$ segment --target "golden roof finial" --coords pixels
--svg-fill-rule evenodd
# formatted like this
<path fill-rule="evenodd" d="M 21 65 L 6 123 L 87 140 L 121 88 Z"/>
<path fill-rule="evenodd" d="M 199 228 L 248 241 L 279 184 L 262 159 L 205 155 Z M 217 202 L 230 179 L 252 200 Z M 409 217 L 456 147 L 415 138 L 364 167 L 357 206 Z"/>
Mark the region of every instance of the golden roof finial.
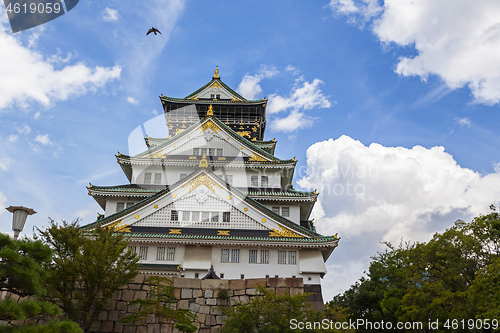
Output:
<path fill-rule="evenodd" d="M 207 112 L 207 116 L 212 116 L 213 114 L 213 108 L 211 103 Z"/>
<path fill-rule="evenodd" d="M 216 70 L 215 71 L 213 79 L 214 78 L 219 78 L 219 73 L 218 66 L 216 66 Z"/>
<path fill-rule="evenodd" d="M 208 165 L 206 157 L 206 153 L 205 152 L 201 160 L 200 161 L 199 165 L 200 169 L 202 167 L 208 167 Z"/>

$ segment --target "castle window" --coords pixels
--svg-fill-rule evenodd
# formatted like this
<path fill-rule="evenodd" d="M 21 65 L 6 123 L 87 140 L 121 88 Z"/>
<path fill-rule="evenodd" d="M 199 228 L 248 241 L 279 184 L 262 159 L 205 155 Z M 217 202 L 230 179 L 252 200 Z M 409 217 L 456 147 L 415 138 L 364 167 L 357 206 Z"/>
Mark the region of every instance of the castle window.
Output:
<path fill-rule="evenodd" d="M 126 204 L 126 208 L 128 208 L 132 206 L 133 204 L 134 206 L 134 202 L 127 202 Z"/>
<path fill-rule="evenodd" d="M 199 155 L 199 148 L 193 148 L 193 155 Z"/>
<path fill-rule="evenodd" d="M 217 156 L 222 156 L 223 154 L 223 149 L 221 148 L 217 148 Z"/>
<path fill-rule="evenodd" d="M 290 207 L 282 207 L 281 210 L 281 215 L 284 217 L 289 217 L 290 215 Z"/>
<path fill-rule="evenodd" d="M 175 259 L 175 247 L 167 247 L 166 258 L 167 261 L 174 261 Z"/>
<path fill-rule="evenodd" d="M 224 279 L 224 273 L 220 273 L 220 278 L 223 279 Z"/>
<path fill-rule="evenodd" d="M 128 246 L 128 251 L 134 253 L 136 253 L 136 246 Z"/>
<path fill-rule="evenodd" d="M 251 187 L 258 187 L 258 176 L 251 176 Z"/>
<path fill-rule="evenodd" d="M 231 252 L 231 262 L 236 263 L 240 262 L 239 261 L 239 249 L 232 249 Z"/>
<path fill-rule="evenodd" d="M 194 222 L 199 222 L 200 216 L 200 212 L 196 211 L 193 211 L 191 217 L 191 221 Z"/>
<path fill-rule="evenodd" d="M 182 221 L 185 222 L 189 222 L 190 220 L 190 212 L 188 211 L 183 211 L 182 214 Z"/>
<path fill-rule="evenodd" d="M 152 174 L 148 172 L 144 174 L 144 183 L 147 184 L 151 184 Z"/>
<path fill-rule="evenodd" d="M 161 175 L 162 177 L 161 173 L 155 173 L 154 182 L 154 184 L 158 184 L 157 185 L 161 184 Z"/>
<path fill-rule="evenodd" d="M 139 256 L 141 260 L 147 260 L 148 247 L 146 246 L 140 246 L 139 252 Z"/>
<path fill-rule="evenodd" d="M 272 211 L 277 214 L 280 214 L 280 207 L 272 207 Z"/>
<path fill-rule="evenodd" d="M 261 187 L 268 187 L 269 183 L 268 180 L 268 176 L 261 176 Z"/>
<path fill-rule="evenodd" d="M 199 278 L 199 273 L 195 273 L 195 278 Z"/>
<path fill-rule="evenodd" d="M 202 212 L 202 222 L 209 222 L 210 217 L 210 213 L 208 212 Z"/>
<path fill-rule="evenodd" d="M 296 264 L 297 252 L 295 251 L 288 251 L 288 264 L 292 264 L 294 265 Z"/>
<path fill-rule="evenodd" d="M 200 148 L 200 154 L 201 156 L 206 155 L 207 151 L 207 148 Z"/>
<path fill-rule="evenodd" d="M 244 274 L 241 274 L 240 277 L 242 279 L 246 278 L 245 277 Z"/>
<path fill-rule="evenodd" d="M 249 250 L 249 263 L 257 263 L 257 250 Z"/>
<path fill-rule="evenodd" d="M 211 221 L 212 222 L 219 222 L 219 212 L 212 212 Z"/>
<path fill-rule="evenodd" d="M 159 261 L 164 261 L 165 259 L 165 247 L 158 247 L 157 250 L 157 255 L 156 260 Z"/>
<path fill-rule="evenodd" d="M 125 207 L 125 203 L 123 202 L 118 202 L 116 208 L 116 212 L 118 212 L 124 209 Z"/>
<path fill-rule="evenodd" d="M 261 250 L 260 253 L 261 251 L 260 263 L 264 264 L 268 264 L 269 262 L 269 250 Z"/>
<path fill-rule="evenodd" d="M 230 222 L 230 212 L 223 212 L 223 222 L 228 222 L 226 223 Z"/>
<path fill-rule="evenodd" d="M 278 253 L 278 264 L 286 264 L 286 255 L 287 255 L 286 251 L 283 251 L 279 250 Z"/>
<path fill-rule="evenodd" d="M 230 256 L 229 258 L 230 250 L 228 249 L 222 249 L 221 252 L 221 262 L 229 262 Z"/>
<path fill-rule="evenodd" d="M 177 221 L 179 220 L 178 211 L 176 210 L 172 210 L 171 213 L 171 221 Z"/>

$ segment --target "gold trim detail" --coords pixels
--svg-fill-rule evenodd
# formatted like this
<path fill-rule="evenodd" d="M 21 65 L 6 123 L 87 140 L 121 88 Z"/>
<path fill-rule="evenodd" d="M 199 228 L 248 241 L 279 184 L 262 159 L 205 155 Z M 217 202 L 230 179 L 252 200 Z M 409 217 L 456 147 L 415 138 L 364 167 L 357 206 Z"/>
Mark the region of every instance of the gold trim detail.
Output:
<path fill-rule="evenodd" d="M 211 178 L 205 174 L 200 174 L 199 176 L 194 179 L 191 180 L 186 184 L 181 187 L 185 188 L 189 186 L 188 193 L 191 192 L 197 188 L 202 185 L 206 186 L 209 190 L 216 194 L 215 187 L 221 189 L 223 188 Z"/>
<path fill-rule="evenodd" d="M 105 227 L 105 228 L 115 232 L 130 232 L 130 228 L 128 224 L 120 225 L 119 224 L 124 220 L 122 219 L 121 219 Z"/>
<path fill-rule="evenodd" d="M 195 156 L 191 156 L 190 155 L 189 160 L 197 160 L 197 157 Z"/>
<path fill-rule="evenodd" d="M 175 194 L 172 194 L 172 197 L 175 198 L 177 197 L 177 194 L 173 193 Z"/>
<path fill-rule="evenodd" d="M 205 152 L 201 160 L 200 161 L 199 166 L 200 168 L 204 167 L 204 168 L 208 167 L 208 163 L 207 161 L 206 154 Z"/>
<path fill-rule="evenodd" d="M 210 129 L 217 133 L 218 133 L 219 127 L 218 129 L 217 125 L 210 120 L 209 119 L 206 123 L 202 124 L 201 128 L 202 132 L 203 132 L 208 129 Z"/>
<path fill-rule="evenodd" d="M 213 114 L 213 108 L 211 103 L 207 112 L 207 116 L 212 116 Z"/>
<path fill-rule="evenodd" d="M 263 161 L 267 161 L 268 160 L 264 158 L 254 153 L 250 156 L 249 161 L 255 161 L 259 162 Z"/>
<path fill-rule="evenodd" d="M 231 101 L 239 101 L 241 100 L 233 96 L 231 99 Z"/>
<path fill-rule="evenodd" d="M 178 128 L 175 133 L 174 135 L 176 135 L 184 131 L 186 129 Z"/>
<path fill-rule="evenodd" d="M 227 197 L 227 200 L 231 200 L 231 196 L 229 194 Z"/>
<path fill-rule="evenodd" d="M 218 157 L 218 160 L 226 160 L 226 157 Z"/>
<path fill-rule="evenodd" d="M 217 65 L 214 73 L 214 78 L 219 78 L 219 72 L 218 67 Z"/>
<path fill-rule="evenodd" d="M 274 229 L 270 229 L 273 231 L 270 231 L 269 237 L 287 237 L 300 238 L 304 238 L 304 236 L 302 236 L 288 229 L 285 229 L 280 226 L 279 227 L 280 230 Z"/>
<path fill-rule="evenodd" d="M 160 151 L 148 156 L 147 158 L 164 158 L 166 157 L 166 153 L 164 153 Z"/>
<path fill-rule="evenodd" d="M 230 230 L 217 230 L 218 232 L 217 236 L 230 236 Z"/>
<path fill-rule="evenodd" d="M 261 220 L 262 223 L 265 223 L 266 221 L 265 217 L 264 219 L 263 217 Z"/>
<path fill-rule="evenodd" d="M 139 219 L 140 215 L 139 217 L 139 214 L 136 214 L 135 217 L 135 219 Z"/>
<path fill-rule="evenodd" d="M 243 137 L 246 137 L 251 138 L 250 133 L 249 131 L 241 131 L 236 133 Z"/>
<path fill-rule="evenodd" d="M 158 205 L 154 205 L 154 208 L 157 209 L 158 209 Z"/>
<path fill-rule="evenodd" d="M 248 211 L 248 208 L 246 207 L 244 207 L 244 211 Z"/>
<path fill-rule="evenodd" d="M 218 89 L 221 89 L 222 88 L 220 84 L 216 81 L 208 88 L 214 88 L 214 87 Z"/>
<path fill-rule="evenodd" d="M 196 96 L 192 98 L 190 99 L 192 100 L 198 100 L 200 99 Z"/>
<path fill-rule="evenodd" d="M 170 230 L 169 233 L 170 234 L 182 234 L 181 231 L 181 229 L 168 229 Z"/>

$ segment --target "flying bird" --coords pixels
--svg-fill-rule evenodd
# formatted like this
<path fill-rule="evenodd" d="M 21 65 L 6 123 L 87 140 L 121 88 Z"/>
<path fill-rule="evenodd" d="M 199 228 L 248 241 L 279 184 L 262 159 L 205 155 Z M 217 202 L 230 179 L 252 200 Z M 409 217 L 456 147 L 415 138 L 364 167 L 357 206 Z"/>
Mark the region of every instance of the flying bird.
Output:
<path fill-rule="evenodd" d="M 153 33 L 156 35 L 158 34 L 156 33 L 160 33 L 161 35 L 161 32 L 157 29 L 153 27 L 150 29 L 149 29 L 146 35 L 150 35 L 148 34 Z"/>

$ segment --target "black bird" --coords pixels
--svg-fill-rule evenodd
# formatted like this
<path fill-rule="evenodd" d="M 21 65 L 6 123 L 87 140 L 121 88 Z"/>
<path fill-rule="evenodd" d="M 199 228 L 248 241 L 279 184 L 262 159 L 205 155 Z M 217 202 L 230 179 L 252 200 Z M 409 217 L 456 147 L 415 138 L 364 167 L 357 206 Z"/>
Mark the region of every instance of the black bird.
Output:
<path fill-rule="evenodd" d="M 157 29 L 153 27 L 150 29 L 149 29 L 146 35 L 150 35 L 148 34 L 153 33 L 156 35 L 158 34 L 156 33 L 160 33 L 161 35 L 161 32 Z"/>

